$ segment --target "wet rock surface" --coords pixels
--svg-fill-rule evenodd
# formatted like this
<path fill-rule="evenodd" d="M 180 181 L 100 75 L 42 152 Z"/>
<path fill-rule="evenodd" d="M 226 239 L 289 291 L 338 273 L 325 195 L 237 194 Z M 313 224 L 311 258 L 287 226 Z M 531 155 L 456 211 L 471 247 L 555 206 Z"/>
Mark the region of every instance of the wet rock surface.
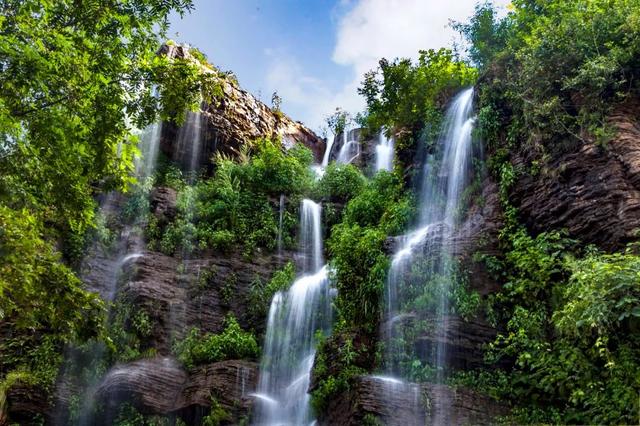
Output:
<path fill-rule="evenodd" d="M 45 390 L 25 383 L 18 382 L 7 389 L 6 394 L 0 396 L 0 426 L 19 424 L 17 425 L 39 425 L 46 418 L 45 414 L 50 407 Z M 6 400 L 2 401 L 5 396 Z"/>
<path fill-rule="evenodd" d="M 176 205 L 177 201 L 177 192 L 175 189 L 167 187 L 155 187 L 150 194 L 150 204 L 151 210 L 161 226 L 171 222 L 175 217 L 177 213 L 177 209 Z"/>
<path fill-rule="evenodd" d="M 200 366 L 188 372 L 172 357 L 159 357 L 115 366 L 106 375 L 96 393 L 96 400 L 105 406 L 107 415 L 103 419 L 105 424 L 109 424 L 112 414 L 117 412 L 117 408 L 122 401 L 127 401 L 142 413 L 166 415 L 178 417 L 189 424 L 199 424 L 214 403 L 228 414 L 224 424 L 237 424 L 240 418 L 249 412 L 253 401 L 249 394 L 255 388 L 257 381 L 257 363 L 239 360 L 224 361 Z"/>
<path fill-rule="evenodd" d="M 484 425 L 495 424 L 496 417 L 507 414 L 508 408 L 486 397 L 467 389 L 431 384 L 420 385 L 394 382 L 371 376 L 357 377 L 351 389 L 332 401 L 328 409 L 318 423 L 322 425 L 362 425 L 364 420 L 377 419 L 387 426 L 421 426 L 426 424 L 433 425 Z"/>
<path fill-rule="evenodd" d="M 500 205 L 498 187 L 492 178 L 488 177 L 483 180 L 481 193 L 476 196 L 469 209 L 463 222 L 454 235 L 451 242 L 451 251 L 460 262 L 461 267 L 467 274 L 470 289 L 478 292 L 483 296 L 500 291 L 501 285 L 489 273 L 484 262 L 480 259 L 484 256 L 499 256 L 501 252 L 498 239 L 500 229 L 504 226 L 503 213 Z"/>
<path fill-rule="evenodd" d="M 145 251 L 142 256 L 134 260 L 129 266 L 130 276 L 119 291 L 125 301 L 146 312 L 153 328 L 146 346 L 155 348 L 161 354 L 169 353 L 172 339 L 182 337 L 191 327 L 197 327 L 202 332 L 217 333 L 223 331 L 225 318 L 229 314 L 233 314 L 243 328 L 261 334 L 265 329 L 266 316 L 260 308 L 267 309 L 269 301 L 254 301 L 250 299 L 252 287 L 259 282 L 266 283 L 277 268 L 285 264 L 290 257 L 274 254 L 255 256 L 251 259 L 247 259 L 239 253 L 223 255 L 212 253 L 197 259 L 180 260 L 157 252 Z M 255 304 L 263 302 L 264 306 L 259 307 Z"/>
<path fill-rule="evenodd" d="M 465 320 L 454 314 L 440 319 L 444 322 L 443 327 L 435 326 L 433 332 L 428 332 L 416 338 L 415 345 L 417 356 L 421 359 L 433 359 L 439 344 L 443 345 L 449 367 L 457 369 L 466 370 L 488 367 L 484 360 L 484 347 L 495 340 L 497 331 L 482 318 L 476 317 Z"/>

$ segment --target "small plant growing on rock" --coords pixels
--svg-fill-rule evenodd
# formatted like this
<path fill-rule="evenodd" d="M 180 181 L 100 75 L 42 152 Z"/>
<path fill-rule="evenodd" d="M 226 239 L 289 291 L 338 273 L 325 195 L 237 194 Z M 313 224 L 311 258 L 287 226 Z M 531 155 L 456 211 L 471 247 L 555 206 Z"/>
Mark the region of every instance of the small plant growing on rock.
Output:
<path fill-rule="evenodd" d="M 197 328 L 192 328 L 184 339 L 174 344 L 173 351 L 177 358 L 189 369 L 191 369 L 198 365 L 217 362 L 230 359 L 256 359 L 259 355 L 259 347 L 255 336 L 251 333 L 243 330 L 233 315 L 228 315 L 225 321 L 225 328 L 220 334 L 206 334 L 203 336 Z"/>

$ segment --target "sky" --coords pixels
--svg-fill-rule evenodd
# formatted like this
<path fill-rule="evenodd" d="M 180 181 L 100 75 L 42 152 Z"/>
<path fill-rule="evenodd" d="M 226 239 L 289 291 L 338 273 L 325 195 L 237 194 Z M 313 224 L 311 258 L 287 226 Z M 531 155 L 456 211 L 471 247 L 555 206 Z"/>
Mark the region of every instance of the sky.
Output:
<path fill-rule="evenodd" d="M 237 76 L 241 86 L 269 105 L 274 91 L 282 98 L 282 110 L 295 120 L 301 121 L 321 134 L 325 118 L 339 107 L 354 113 L 364 110 L 364 101 L 357 93 L 363 74 L 376 67 L 380 58 L 416 58 L 419 50 L 452 46 L 458 36 L 449 25 L 450 20 L 465 21 L 472 15 L 476 0 L 194 0 L 195 9 L 181 18 L 177 13 L 170 17 L 171 26 L 167 37 L 179 42 L 192 44 L 206 54 L 210 62 L 224 70 L 232 70 Z M 510 0 L 493 0 L 497 7 L 505 7 Z"/>

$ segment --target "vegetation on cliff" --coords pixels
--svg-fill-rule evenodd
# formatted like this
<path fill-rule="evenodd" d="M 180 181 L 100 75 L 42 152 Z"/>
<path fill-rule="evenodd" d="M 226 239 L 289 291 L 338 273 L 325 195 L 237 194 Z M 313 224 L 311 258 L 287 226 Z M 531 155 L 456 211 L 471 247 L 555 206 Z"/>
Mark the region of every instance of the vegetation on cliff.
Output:
<path fill-rule="evenodd" d="M 604 147 L 613 134 L 605 118 L 616 105 L 639 95 L 640 5 L 639 1 L 545 1 L 523 0 L 513 2 L 513 11 L 500 21 L 489 4 L 480 5 L 470 23 L 458 26 L 471 42 L 470 55 L 482 70 L 479 82 L 479 131 L 490 151 L 489 168 L 500 184 L 506 223 L 501 235 L 504 256 L 489 262 L 504 289 L 495 296 L 492 306 L 496 323 L 505 328 L 488 351 L 488 359 L 512 362 L 498 394 L 521 405 L 515 412 L 519 422 L 598 423 L 632 422 L 637 420 L 639 383 L 637 375 L 626 373 L 640 369 L 640 345 L 636 330 L 640 322 L 637 251 L 634 245 L 619 253 L 607 254 L 568 238 L 561 228 L 532 236 L 519 222 L 519 213 L 509 200 L 513 185 L 522 175 L 539 173 L 553 157 L 587 143 L 594 143 Z M 529 163 L 514 166 L 510 159 L 523 152 Z"/>

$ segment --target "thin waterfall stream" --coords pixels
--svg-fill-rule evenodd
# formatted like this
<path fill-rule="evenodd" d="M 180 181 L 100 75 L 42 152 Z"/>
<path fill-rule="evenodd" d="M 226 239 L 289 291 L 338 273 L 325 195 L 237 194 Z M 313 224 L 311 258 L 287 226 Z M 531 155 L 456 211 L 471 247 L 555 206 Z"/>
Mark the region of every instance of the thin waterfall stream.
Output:
<path fill-rule="evenodd" d="M 90 271 L 93 267 L 93 263 L 97 258 L 104 257 L 109 267 L 93 290 L 98 291 L 107 303 L 108 311 L 104 321 L 109 321 L 111 314 L 111 305 L 118 296 L 118 285 L 124 270 L 129 264 L 144 256 L 144 238 L 140 231 L 146 219 L 146 212 L 138 211 L 122 227 L 111 250 L 104 251 L 96 241 L 91 251 L 93 255 L 84 260 L 85 269 Z M 147 127 L 141 134 L 140 147 L 141 155 L 135 161 L 135 172 L 140 186 L 140 190 L 145 191 L 156 169 L 163 123 L 156 123 Z M 79 410 L 77 418 L 73 420 L 80 425 L 94 424 L 95 393 L 102 376 L 96 372 L 90 377 L 85 377 L 85 396 L 80 402 Z M 62 376 L 71 379 L 77 372 L 72 370 L 81 370 L 88 371 L 96 368 L 105 356 L 105 348 L 100 345 L 95 345 L 85 360 L 72 351 L 68 351 L 70 355 L 67 363 L 71 371 L 63 371 Z M 102 217 L 117 217 L 120 213 L 119 209 L 120 195 L 115 193 L 109 193 L 100 204 L 99 213 Z M 53 424 L 63 424 L 64 413 L 55 412 L 52 420 Z M 91 365 L 84 365 L 87 361 Z"/>
<path fill-rule="evenodd" d="M 386 369 L 383 376 L 377 376 L 386 392 L 408 391 L 418 389 L 408 383 L 407 363 L 417 358 L 413 352 L 415 336 L 411 335 L 410 324 L 424 318 L 431 322 L 436 336 L 444 336 L 448 330 L 449 292 L 454 278 L 452 260 L 452 237 L 458 225 L 458 211 L 462 194 L 469 181 L 473 154 L 472 135 L 474 120 L 472 113 L 473 87 L 457 95 L 448 109 L 434 153 L 428 156 L 423 167 L 423 176 L 418 204 L 419 218 L 414 230 L 402 236 L 392 259 L 386 286 L 386 315 L 385 326 L 382 332 L 386 350 L 385 359 Z M 424 361 L 435 371 L 435 382 L 443 383 L 447 364 L 447 347 L 444 338 L 440 338 Z M 430 305 L 419 307 L 416 300 L 428 294 L 432 300 Z M 446 418 L 441 418 L 435 424 L 446 424 Z M 419 276 L 412 281 L 411 276 L 417 271 Z"/>
<path fill-rule="evenodd" d="M 317 345 L 316 336 L 319 331 L 326 335 L 331 327 L 331 317 L 330 284 L 328 274 L 328 266 L 324 264 L 322 248 L 321 205 L 306 199 L 302 201 L 301 211 L 299 254 L 301 258 L 302 274 L 291 286 L 288 291 L 276 293 L 271 302 L 261 364 L 258 391 L 254 394 L 257 404 L 257 413 L 254 417 L 254 424 L 263 426 L 288 425 L 310 425 L 313 421 L 310 409 L 308 389 Z"/>
<path fill-rule="evenodd" d="M 379 141 L 375 148 L 375 170 L 376 172 L 384 170 L 385 171 L 393 171 L 394 149 L 394 142 L 393 137 L 387 137 L 385 134 L 385 129 L 382 129 L 378 136 Z"/>

